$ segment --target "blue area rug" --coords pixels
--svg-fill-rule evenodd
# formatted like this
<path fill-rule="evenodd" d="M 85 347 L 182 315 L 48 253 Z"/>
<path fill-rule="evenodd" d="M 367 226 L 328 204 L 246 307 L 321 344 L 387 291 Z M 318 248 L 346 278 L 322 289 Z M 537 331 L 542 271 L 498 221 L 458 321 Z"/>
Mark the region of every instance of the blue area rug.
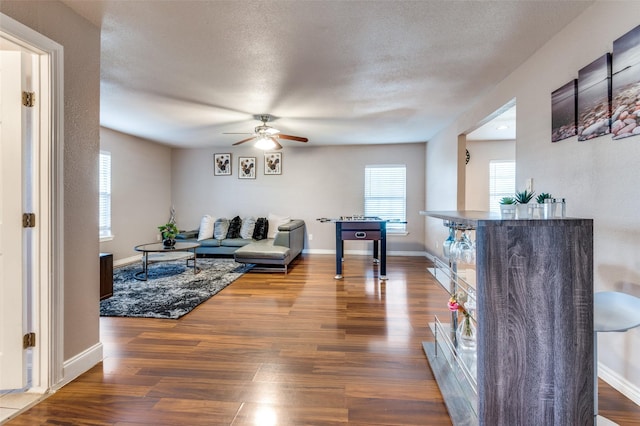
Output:
<path fill-rule="evenodd" d="M 202 270 L 194 276 L 192 267 L 187 268 L 184 260 L 155 263 L 149 266 L 148 281 L 139 281 L 134 278 L 134 274 L 143 268 L 140 262 L 114 269 L 113 296 L 100 302 L 100 316 L 161 318 L 176 319 L 183 316 L 230 284 L 250 269 L 253 265 L 240 264 L 231 259 L 215 259 L 199 258 L 196 265 Z"/>

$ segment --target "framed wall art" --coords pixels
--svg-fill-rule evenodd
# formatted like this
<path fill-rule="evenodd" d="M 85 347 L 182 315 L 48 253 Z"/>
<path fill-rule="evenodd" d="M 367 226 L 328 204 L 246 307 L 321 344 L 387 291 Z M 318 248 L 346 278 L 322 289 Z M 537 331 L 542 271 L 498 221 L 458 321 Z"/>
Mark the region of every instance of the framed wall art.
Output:
<path fill-rule="evenodd" d="M 587 66 L 579 70 L 578 87 L 578 140 L 583 141 L 595 138 L 610 133 L 611 103 L 611 54 L 607 53 Z"/>
<path fill-rule="evenodd" d="M 256 157 L 239 157 L 238 162 L 238 179 L 256 179 Z"/>
<path fill-rule="evenodd" d="M 612 127 L 613 139 L 621 139 L 632 136 L 640 135 L 640 99 L 640 26 L 638 26 L 613 42 L 612 77 Z"/>
<path fill-rule="evenodd" d="M 560 88 L 552 92 L 551 98 L 552 102 L 552 142 L 556 142 L 577 135 L 577 84 L 578 80 L 575 79 Z"/>
<path fill-rule="evenodd" d="M 229 176 L 232 174 L 231 153 L 222 153 L 220 154 L 214 154 L 214 176 Z"/>
<path fill-rule="evenodd" d="M 278 152 L 269 152 L 264 154 L 264 175 L 278 175 L 282 174 L 282 153 Z"/>

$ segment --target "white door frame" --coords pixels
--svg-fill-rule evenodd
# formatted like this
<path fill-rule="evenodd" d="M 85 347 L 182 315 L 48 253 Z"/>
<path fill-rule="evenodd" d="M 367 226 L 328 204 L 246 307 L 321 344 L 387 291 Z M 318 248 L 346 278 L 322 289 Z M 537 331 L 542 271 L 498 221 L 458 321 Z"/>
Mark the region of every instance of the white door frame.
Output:
<path fill-rule="evenodd" d="M 34 353 L 34 361 L 31 391 L 42 393 L 46 392 L 62 382 L 64 357 L 63 330 L 64 235 L 63 230 L 63 169 L 64 121 L 63 47 L 59 44 L 4 14 L 0 13 L 0 35 L 41 57 L 40 118 L 40 131 L 38 145 L 40 160 L 40 169 L 38 175 L 40 191 L 36 198 L 40 207 L 37 223 L 40 228 L 39 254 L 40 262 L 38 273 L 40 280 L 34 286 L 37 295 L 34 307 L 37 338 Z"/>

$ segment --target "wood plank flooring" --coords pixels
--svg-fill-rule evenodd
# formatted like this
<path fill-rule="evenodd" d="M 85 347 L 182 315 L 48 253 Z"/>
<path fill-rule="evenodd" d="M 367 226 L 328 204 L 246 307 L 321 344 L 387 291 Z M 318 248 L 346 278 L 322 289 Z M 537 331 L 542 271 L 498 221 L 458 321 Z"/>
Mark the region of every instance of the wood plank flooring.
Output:
<path fill-rule="evenodd" d="M 335 265 L 333 255 L 305 255 L 297 262 L 288 274 L 248 273 L 180 320 L 125 318 L 101 318 L 101 337 L 105 350 L 104 361 L 36 406 L 10 421 L 8 425 L 314 425 L 450 425 L 449 416 L 422 349 L 421 342 L 433 339 L 426 326 L 434 313 L 445 314 L 447 297 L 426 271 L 427 261 L 420 257 L 389 257 L 387 267 L 388 282 L 379 281 L 374 275 L 377 270 L 366 256 L 347 256 L 344 265 L 344 280 L 334 281 Z M 608 386 L 601 384 L 600 412 L 621 425 L 640 424 L 640 408 Z"/>

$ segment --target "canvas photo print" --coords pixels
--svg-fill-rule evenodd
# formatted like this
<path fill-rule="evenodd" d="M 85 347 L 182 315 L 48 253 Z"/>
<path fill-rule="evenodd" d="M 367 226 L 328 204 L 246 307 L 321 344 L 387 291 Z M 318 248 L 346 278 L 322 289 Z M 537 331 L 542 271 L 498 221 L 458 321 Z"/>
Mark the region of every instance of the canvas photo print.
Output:
<path fill-rule="evenodd" d="M 589 140 L 610 133 L 610 124 L 611 74 L 611 54 L 607 53 L 579 71 L 578 86 L 578 140 L 581 141 Z"/>
<path fill-rule="evenodd" d="M 640 134 L 640 25 L 613 42 L 612 75 L 612 121 L 611 130 L 614 139 L 621 139 Z"/>
<path fill-rule="evenodd" d="M 577 135 L 577 81 L 575 79 L 560 88 L 552 92 L 551 98 L 552 100 L 552 142 L 556 142 Z"/>

